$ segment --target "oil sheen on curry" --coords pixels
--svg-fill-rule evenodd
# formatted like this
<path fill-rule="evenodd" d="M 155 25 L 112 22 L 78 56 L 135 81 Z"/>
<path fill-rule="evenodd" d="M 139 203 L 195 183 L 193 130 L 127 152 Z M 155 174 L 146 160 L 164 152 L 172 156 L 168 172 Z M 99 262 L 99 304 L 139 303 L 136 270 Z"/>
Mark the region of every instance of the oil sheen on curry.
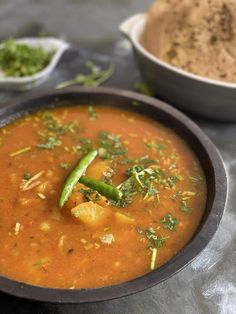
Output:
<path fill-rule="evenodd" d="M 195 155 L 183 140 L 170 129 L 141 115 L 112 107 L 90 106 L 75 106 L 73 107 L 52 109 L 23 117 L 0 129 L 0 153 L 1 157 L 0 170 L 0 206 L 1 210 L 0 223 L 0 273 L 4 276 L 20 281 L 40 286 L 77 289 L 75 288 L 93 288 L 121 283 L 143 275 L 163 265 L 179 252 L 191 239 L 199 224 L 205 208 L 206 196 L 206 184 L 202 169 Z"/>

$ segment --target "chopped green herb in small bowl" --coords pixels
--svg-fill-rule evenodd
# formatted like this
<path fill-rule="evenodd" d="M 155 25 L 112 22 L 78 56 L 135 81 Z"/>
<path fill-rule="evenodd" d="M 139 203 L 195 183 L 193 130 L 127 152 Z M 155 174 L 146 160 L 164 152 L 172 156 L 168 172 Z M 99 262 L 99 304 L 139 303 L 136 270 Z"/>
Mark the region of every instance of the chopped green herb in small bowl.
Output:
<path fill-rule="evenodd" d="M 56 38 L 25 38 L 21 39 L 7 39 L 0 44 L 0 89 L 9 90 L 24 90 L 33 88 L 43 82 L 51 73 L 57 64 L 64 51 L 68 48 L 68 44 Z"/>

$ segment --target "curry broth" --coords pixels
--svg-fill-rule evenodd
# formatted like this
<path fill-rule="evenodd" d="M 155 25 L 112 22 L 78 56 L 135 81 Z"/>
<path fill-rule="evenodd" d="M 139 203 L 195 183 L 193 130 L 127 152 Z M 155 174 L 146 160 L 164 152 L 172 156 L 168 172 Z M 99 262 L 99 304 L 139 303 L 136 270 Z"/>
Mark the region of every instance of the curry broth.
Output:
<path fill-rule="evenodd" d="M 1 207 L 0 226 L 1 247 L 0 252 L 0 271 L 2 275 L 34 285 L 65 288 L 90 288 L 120 283 L 140 276 L 150 271 L 151 260 L 153 256 L 154 239 L 156 253 L 154 268 L 159 267 L 176 255 L 191 239 L 199 224 L 205 208 L 206 196 L 206 185 L 203 172 L 195 155 L 182 139 L 171 130 L 141 115 L 109 107 L 80 107 L 61 108 L 42 111 L 22 118 L 0 129 L 0 153 L 1 157 L 0 170 L 0 203 Z M 91 146 L 98 148 L 98 131 L 103 131 L 120 136 L 119 140 L 125 152 L 114 157 L 112 161 L 98 157 L 87 169 L 86 176 L 96 179 L 107 180 L 116 186 L 127 180 L 127 169 L 143 162 L 144 168 L 154 166 L 163 171 L 164 181 L 151 188 L 146 195 L 134 195 L 132 202 L 125 207 L 119 207 L 110 203 L 105 205 L 110 211 L 109 217 L 97 226 L 90 226 L 71 216 L 70 210 L 73 205 L 73 194 L 62 210 L 58 208 L 58 201 L 64 180 L 78 161 Z M 46 120 L 52 115 L 55 121 L 66 128 L 53 129 Z"/>

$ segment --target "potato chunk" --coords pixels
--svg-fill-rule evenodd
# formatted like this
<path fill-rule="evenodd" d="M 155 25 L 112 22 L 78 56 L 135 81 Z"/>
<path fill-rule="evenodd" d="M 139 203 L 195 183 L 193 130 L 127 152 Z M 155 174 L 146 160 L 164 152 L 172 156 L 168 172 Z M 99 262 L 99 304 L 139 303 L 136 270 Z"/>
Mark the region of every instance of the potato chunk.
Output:
<path fill-rule="evenodd" d="M 83 193 L 81 193 L 80 189 L 86 190 L 90 190 L 89 188 L 84 185 L 80 183 L 77 183 L 73 190 L 73 191 L 65 205 L 66 210 L 70 210 L 80 204 L 85 202 L 86 200 Z M 108 202 L 106 198 L 102 196 L 96 200 L 96 203 L 100 205 L 101 206 L 107 206 L 108 204 Z M 91 201 L 94 201 L 92 198 Z M 93 192 L 96 193 L 96 192 L 97 191 Z M 95 194 L 94 195 L 95 197 Z"/>
<path fill-rule="evenodd" d="M 105 208 L 95 203 L 91 202 L 84 202 L 86 203 L 82 203 L 71 209 L 71 214 L 80 221 L 87 225 L 96 227 L 107 223 L 111 213 L 109 208 L 107 207 Z"/>
<path fill-rule="evenodd" d="M 131 217 L 119 212 L 116 212 L 115 214 L 115 218 L 118 223 L 127 224 L 132 224 L 134 222 L 134 218 Z"/>
<path fill-rule="evenodd" d="M 87 176 L 93 179 L 97 180 L 101 180 L 106 172 L 110 169 L 110 161 L 104 160 L 97 160 L 99 161 L 94 161 L 88 168 L 86 172 L 86 176 Z"/>
<path fill-rule="evenodd" d="M 72 208 L 76 207 L 79 204 L 84 202 L 84 197 L 82 193 L 81 194 L 80 189 L 88 189 L 85 186 L 79 183 L 77 183 L 73 190 L 73 191 L 65 205 L 65 208 L 69 210 Z"/>

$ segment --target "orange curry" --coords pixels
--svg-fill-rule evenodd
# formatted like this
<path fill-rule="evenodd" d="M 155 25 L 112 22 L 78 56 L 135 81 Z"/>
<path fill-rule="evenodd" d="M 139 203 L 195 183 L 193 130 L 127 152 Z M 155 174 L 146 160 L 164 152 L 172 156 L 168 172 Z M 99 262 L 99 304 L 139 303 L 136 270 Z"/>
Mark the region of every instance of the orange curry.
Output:
<path fill-rule="evenodd" d="M 23 117 L 0 129 L 0 187 L 0 237 L 1 241 L 0 254 L 0 274 L 16 280 L 40 286 L 66 288 L 92 288 L 120 283 L 140 276 L 163 265 L 179 252 L 191 239 L 198 226 L 204 211 L 206 199 L 206 184 L 203 172 L 195 155 L 182 139 L 170 129 L 141 115 L 115 108 L 95 106 L 78 106 L 74 107 L 52 109 Z M 93 149 L 97 149 L 97 156 L 90 164 L 83 175 L 98 182 L 104 182 L 123 194 L 119 200 L 110 199 L 102 195 L 98 191 L 79 182 L 75 185 L 63 207 L 59 208 L 58 204 L 65 180 L 82 157 L 86 156 Z"/>

